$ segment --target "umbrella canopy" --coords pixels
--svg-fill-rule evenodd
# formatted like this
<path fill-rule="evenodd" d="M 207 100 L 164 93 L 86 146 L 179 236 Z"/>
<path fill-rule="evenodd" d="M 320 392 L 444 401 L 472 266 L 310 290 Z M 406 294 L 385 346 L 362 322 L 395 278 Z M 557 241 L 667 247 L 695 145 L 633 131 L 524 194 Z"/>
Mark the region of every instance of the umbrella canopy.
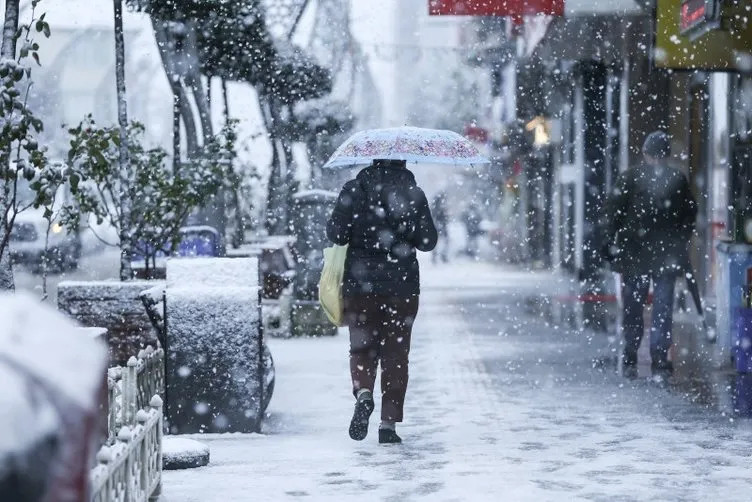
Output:
<path fill-rule="evenodd" d="M 367 130 L 356 133 L 338 148 L 323 168 L 348 167 L 370 164 L 374 159 L 398 160 L 417 163 L 421 162 L 438 164 L 465 165 L 484 164 L 489 162 L 469 140 L 452 131 L 428 129 L 412 127 Z"/>

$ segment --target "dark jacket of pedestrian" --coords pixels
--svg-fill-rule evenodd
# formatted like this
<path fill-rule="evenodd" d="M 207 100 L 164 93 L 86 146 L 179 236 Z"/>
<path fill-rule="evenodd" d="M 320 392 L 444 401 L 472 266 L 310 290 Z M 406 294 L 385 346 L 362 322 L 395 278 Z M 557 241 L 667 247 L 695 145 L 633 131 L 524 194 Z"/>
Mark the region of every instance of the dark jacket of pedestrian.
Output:
<path fill-rule="evenodd" d="M 343 285 L 343 293 L 345 297 L 365 294 L 402 297 L 420 294 L 419 268 L 415 250 L 430 251 L 436 246 L 438 236 L 425 194 L 417 185 L 413 174 L 405 168 L 403 163 L 385 161 L 376 163 L 362 170 L 355 179 L 347 182 L 343 187 L 327 225 L 327 236 L 333 243 L 341 245 L 349 244 L 345 266 Z"/>
<path fill-rule="evenodd" d="M 664 158 L 654 164 L 645 163 L 624 172 L 618 179 L 613 193 L 606 206 L 607 224 L 607 241 L 613 269 L 628 276 L 655 275 L 673 271 L 678 272 L 684 270 L 689 263 L 688 250 L 697 210 L 697 206 L 686 177 L 681 171 L 668 165 Z"/>

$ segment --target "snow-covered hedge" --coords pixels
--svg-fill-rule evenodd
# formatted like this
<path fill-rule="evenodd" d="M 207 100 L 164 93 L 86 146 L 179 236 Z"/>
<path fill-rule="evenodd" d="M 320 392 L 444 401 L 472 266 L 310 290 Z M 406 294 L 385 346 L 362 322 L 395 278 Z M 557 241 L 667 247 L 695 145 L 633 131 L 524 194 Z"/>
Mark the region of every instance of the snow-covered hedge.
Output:
<path fill-rule="evenodd" d="M 115 365 L 125 365 L 129 357 L 149 345 L 159 347 L 157 336 L 139 296 L 141 292 L 162 283 L 154 281 L 68 281 L 60 283 L 58 291 L 58 309 L 72 317 L 84 326 L 107 328 L 111 363 Z"/>
<path fill-rule="evenodd" d="M 167 413 L 170 430 L 174 433 L 239 431 L 244 432 L 258 432 L 263 411 L 263 342 L 261 329 L 257 262 L 255 258 L 213 259 L 173 259 L 168 261 L 166 295 L 168 335 L 167 382 Z"/>

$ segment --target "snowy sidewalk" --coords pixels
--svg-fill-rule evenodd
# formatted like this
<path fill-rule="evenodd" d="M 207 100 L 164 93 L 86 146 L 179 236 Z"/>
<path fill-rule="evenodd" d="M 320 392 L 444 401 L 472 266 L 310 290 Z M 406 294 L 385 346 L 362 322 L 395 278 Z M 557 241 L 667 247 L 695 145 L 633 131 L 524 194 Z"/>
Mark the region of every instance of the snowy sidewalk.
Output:
<path fill-rule="evenodd" d="M 344 332 L 335 338 L 278 340 L 269 342 L 277 365 L 277 387 L 262 435 L 207 435 L 199 438 L 211 446 L 211 465 L 200 469 L 164 472 L 163 502 L 318 500 L 401 501 L 594 500 L 750 500 L 751 436 L 746 424 L 740 425 L 645 383 L 626 385 L 615 375 L 592 368 L 593 348 L 581 334 L 564 331 L 522 312 L 524 295 L 554 287 L 546 274 L 526 274 L 484 264 L 438 267 L 425 264 L 421 308 L 414 332 L 405 423 L 398 429 L 406 443 L 396 446 L 377 445 L 378 406 L 372 421 L 372 432 L 364 442 L 351 442 L 346 433 L 352 410 L 347 358 L 348 342 Z"/>

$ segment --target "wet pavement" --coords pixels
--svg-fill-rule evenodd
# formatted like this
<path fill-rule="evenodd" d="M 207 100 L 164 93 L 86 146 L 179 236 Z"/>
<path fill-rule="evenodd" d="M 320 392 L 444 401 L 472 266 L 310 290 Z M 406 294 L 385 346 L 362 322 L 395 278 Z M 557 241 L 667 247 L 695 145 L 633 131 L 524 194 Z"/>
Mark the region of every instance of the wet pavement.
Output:
<path fill-rule="evenodd" d="M 558 327 L 527 306 L 526 298 L 556 289 L 555 278 L 544 273 L 528 274 L 489 265 L 467 264 L 447 266 L 424 266 L 424 292 L 414 333 L 405 423 L 398 428 L 406 443 L 398 446 L 379 446 L 374 433 L 358 444 L 346 436 L 352 405 L 347 366 L 347 336 L 343 333 L 334 338 L 271 340 L 279 380 L 262 435 L 212 435 L 199 438 L 211 446 L 211 465 L 196 470 L 165 473 L 162 499 L 168 502 L 246 500 L 366 500 L 392 501 L 579 500 L 749 500 L 752 487 L 750 479 L 752 427 L 713 406 L 700 404 L 689 394 L 665 389 L 645 379 L 629 382 L 618 377 L 613 367 L 601 364 L 611 347 L 605 336 Z"/>

